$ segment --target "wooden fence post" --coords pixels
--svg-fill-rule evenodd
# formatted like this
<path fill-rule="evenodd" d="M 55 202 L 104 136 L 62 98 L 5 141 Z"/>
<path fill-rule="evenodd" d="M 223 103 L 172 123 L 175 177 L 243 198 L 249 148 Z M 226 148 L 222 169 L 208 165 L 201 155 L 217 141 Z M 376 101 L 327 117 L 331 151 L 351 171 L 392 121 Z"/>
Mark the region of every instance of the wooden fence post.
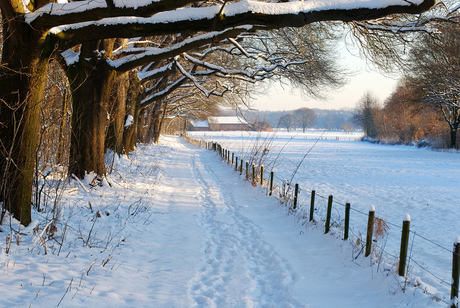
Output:
<path fill-rule="evenodd" d="M 274 175 L 274 171 L 271 171 L 270 176 L 270 189 L 269 196 L 271 196 L 273 191 L 273 183 Z"/>
<path fill-rule="evenodd" d="M 234 163 L 234 152 L 232 152 L 231 159 L 232 157 L 231 162 L 233 166 Z"/>
<path fill-rule="evenodd" d="M 345 208 L 345 219 L 344 236 L 344 240 L 347 240 L 349 235 L 349 227 L 350 213 L 350 209 L 351 207 L 350 203 L 346 203 Z"/>
<path fill-rule="evenodd" d="M 253 162 L 252 169 L 252 182 L 254 185 L 255 181 L 255 165 Z"/>
<path fill-rule="evenodd" d="M 242 175 L 243 169 L 243 158 L 241 158 L 240 163 L 240 177 Z"/>
<path fill-rule="evenodd" d="M 299 186 L 296 182 L 295 187 L 294 197 L 293 204 L 293 209 L 296 209 L 297 207 L 298 191 Z"/>
<path fill-rule="evenodd" d="M 238 169 L 238 157 L 236 157 L 235 160 L 235 171 L 239 170 Z"/>
<path fill-rule="evenodd" d="M 263 186 L 264 176 L 264 167 L 262 164 L 260 167 L 260 185 Z"/>
<path fill-rule="evenodd" d="M 451 308 L 458 308 L 458 302 L 459 286 L 460 264 L 460 236 L 458 236 L 455 240 L 453 252 L 452 273 L 451 299 Z"/>
<path fill-rule="evenodd" d="M 375 214 L 375 207 L 372 205 L 371 205 L 369 210 L 369 214 L 367 231 L 366 244 L 366 248 L 365 257 L 369 256 L 371 252 L 372 243 L 373 231 L 373 226 Z"/>
<path fill-rule="evenodd" d="M 310 211 L 309 221 L 312 221 L 314 218 L 314 212 L 315 196 L 315 190 L 312 190 L 311 194 L 311 198 Z"/>
<path fill-rule="evenodd" d="M 331 215 L 332 209 L 333 197 L 331 194 L 328 198 L 327 214 L 326 218 L 325 233 L 326 235 L 329 232 L 330 228 Z"/>
<path fill-rule="evenodd" d="M 250 162 L 246 161 L 246 180 L 250 179 L 249 178 L 249 163 Z"/>
<path fill-rule="evenodd" d="M 404 277 L 405 276 L 405 272 L 407 256 L 410 228 L 410 218 L 409 214 L 406 214 L 404 220 L 403 219 L 402 231 L 401 240 L 400 253 L 399 264 L 398 273 L 399 275 Z"/>

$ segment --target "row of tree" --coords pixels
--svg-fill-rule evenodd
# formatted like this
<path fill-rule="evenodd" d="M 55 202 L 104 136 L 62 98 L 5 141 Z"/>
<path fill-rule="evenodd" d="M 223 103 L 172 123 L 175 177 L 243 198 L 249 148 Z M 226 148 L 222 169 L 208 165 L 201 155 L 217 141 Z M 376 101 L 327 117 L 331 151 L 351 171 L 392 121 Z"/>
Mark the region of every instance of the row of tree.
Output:
<path fill-rule="evenodd" d="M 360 128 L 352 120 L 354 109 L 351 108 L 338 110 L 334 109 L 324 109 L 312 108 L 313 111 L 317 118 L 308 128 L 319 129 L 352 131 Z M 250 110 L 241 111 L 245 118 L 249 123 L 266 121 L 273 128 L 287 128 L 287 126 L 281 121 L 284 116 L 289 114 L 293 117 L 296 111 L 270 111 Z M 302 128 L 297 124 L 295 122 L 293 126 L 289 126 L 289 129 L 294 128 Z M 292 121 L 288 121 L 288 125 L 293 123 Z"/>
<path fill-rule="evenodd" d="M 302 128 L 302 129 L 305 134 L 305 130 L 315 124 L 318 118 L 314 110 L 307 108 L 301 108 L 289 113 L 285 114 L 280 117 L 279 122 L 279 127 L 287 128 L 288 133 L 293 127 L 298 127 Z"/>
<path fill-rule="evenodd" d="M 443 147 L 458 148 L 458 138 L 457 133 L 460 127 L 460 56 L 458 52 L 460 48 L 460 26 L 455 23 L 437 23 L 438 34 L 434 35 L 423 33 L 418 34 L 417 39 L 411 46 L 409 54 L 410 56 L 405 62 L 404 76 L 393 93 L 386 100 L 382 107 L 371 93 L 366 93 L 357 105 L 357 112 L 354 118 L 364 129 L 368 137 L 375 138 L 395 139 L 401 143 L 410 143 L 426 139 L 436 147 Z"/>
<path fill-rule="evenodd" d="M 325 6 L 320 3 L 315 6 L 308 2 L 264 1 L 168 1 L 98 1 L 84 0 L 67 2 L 48 0 L 34 1 L 0 0 L 0 8 L 2 17 L 0 83 L 0 199 L 2 203 L 2 217 L 7 209 L 26 226 L 31 220 L 32 185 L 38 181 L 40 171 L 59 164 L 67 166 L 69 175 L 81 178 L 94 171 L 96 184 L 106 174 L 105 153 L 109 147 L 117 153 L 129 153 L 138 141 L 156 140 L 165 117 L 181 116 L 199 113 L 216 104 L 212 97 L 220 97 L 227 93 L 239 93 L 241 82 L 254 83 L 269 78 L 288 78 L 308 94 L 314 94 L 326 86 L 334 86 L 341 83 L 339 71 L 330 60 L 331 40 L 334 36 L 334 28 L 319 21 L 348 21 L 378 18 L 395 13 L 421 13 L 433 6 L 435 0 L 425 0 L 415 3 L 402 1 L 389 4 L 361 3 L 357 5 L 351 0 L 348 6 L 342 4 Z M 401 14 L 399 22 L 412 22 L 420 19 Z"/>

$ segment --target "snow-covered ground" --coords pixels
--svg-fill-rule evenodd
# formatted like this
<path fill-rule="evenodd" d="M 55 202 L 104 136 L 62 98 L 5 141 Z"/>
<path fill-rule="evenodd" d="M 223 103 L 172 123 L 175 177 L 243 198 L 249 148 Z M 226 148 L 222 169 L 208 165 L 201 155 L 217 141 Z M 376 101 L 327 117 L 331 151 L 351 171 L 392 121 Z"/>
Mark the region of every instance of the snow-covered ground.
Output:
<path fill-rule="evenodd" d="M 80 182 L 73 181 L 66 186 L 59 205 L 52 211 L 52 198 L 46 212 L 33 213 L 39 224 L 38 234 L 28 229 L 23 230 L 18 244 L 16 238 L 8 245 L 7 232 L 0 232 L 1 306 L 16 307 L 304 307 L 447 307 L 446 302 L 438 302 L 421 288 L 409 283 L 404 293 L 400 290 L 405 281 L 396 275 L 391 262 L 372 263 L 376 258 L 354 257 L 353 244 L 332 235 L 323 235 L 323 226 L 312 224 L 303 225 L 273 198 L 266 195 L 264 190 L 245 181 L 214 152 L 199 148 L 176 137 L 163 137 L 160 145 L 141 147 L 129 158 L 123 157 L 115 161 L 113 171 L 102 184 L 91 187 L 91 176 Z M 320 195 L 334 194 L 334 198 L 349 200 L 354 206 L 367 209 L 371 200 L 377 209 L 377 216 L 396 221 L 407 211 L 412 215 L 412 227 L 449 249 L 454 236 L 460 233 L 457 214 L 459 162 L 457 153 L 441 153 L 402 147 L 390 147 L 365 144 L 358 142 L 324 140 L 317 143 L 308 156 L 297 176 L 298 183 L 311 183 Z M 445 258 L 441 249 L 426 246 L 420 262 L 444 278 L 442 270 L 449 267 L 449 253 Z M 309 149 L 314 141 L 302 138 L 285 147 L 286 158 L 279 159 L 274 171 L 291 165 Z M 447 287 L 416 272 L 436 295 L 448 301 Z M 46 225 L 53 216 L 60 217 L 46 229 Z M 227 138 L 225 142 L 234 143 L 236 150 L 241 143 Z M 412 255 L 418 256 L 416 239 Z M 435 259 L 425 260 L 427 254 Z"/>
<path fill-rule="evenodd" d="M 251 150 L 258 147 L 270 149 L 265 161 L 266 169 L 274 170 L 276 180 L 280 183 L 285 179 L 289 180 L 305 154 L 309 152 L 300 166 L 292 182 L 298 183 L 301 189 L 301 203 L 309 212 L 310 193 L 312 189 L 325 198 L 317 198 L 317 210 L 324 218 L 328 195 L 333 195 L 336 220 L 343 221 L 344 204 L 349 201 L 352 205 L 351 224 L 354 232 L 364 234 L 366 229 L 367 217 L 360 212 L 367 213 L 370 204 L 376 206 L 376 216 L 385 220 L 389 225 L 388 235 L 379 241 L 378 246 L 387 252 L 388 261 L 394 261 L 399 254 L 402 221 L 406 213 L 411 216 L 411 229 L 409 270 L 410 276 L 421 278 L 422 282 L 428 284 L 427 291 L 445 298 L 449 297 L 451 277 L 452 247 L 455 237 L 460 234 L 460 212 L 459 208 L 460 190 L 460 157 L 458 152 L 441 152 L 405 146 L 383 146 L 356 141 L 363 135 L 358 132 L 351 134 L 340 132 L 307 131 L 306 133 L 294 133 L 278 132 L 272 133 L 234 132 L 193 132 L 188 136 L 219 142 L 222 146 L 247 160 Z"/>

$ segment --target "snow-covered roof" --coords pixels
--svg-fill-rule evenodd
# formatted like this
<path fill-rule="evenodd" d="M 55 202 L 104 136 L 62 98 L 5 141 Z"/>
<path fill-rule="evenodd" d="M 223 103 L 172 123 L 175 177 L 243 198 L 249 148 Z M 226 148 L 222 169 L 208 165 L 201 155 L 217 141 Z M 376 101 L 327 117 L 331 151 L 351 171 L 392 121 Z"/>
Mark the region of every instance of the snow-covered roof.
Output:
<path fill-rule="evenodd" d="M 245 119 L 235 116 L 222 116 L 220 117 L 209 117 L 208 119 L 209 123 L 218 124 L 248 124 L 248 123 Z"/>
<path fill-rule="evenodd" d="M 205 128 L 209 127 L 209 125 L 208 121 L 204 120 L 205 121 L 191 121 L 192 126 L 196 128 Z"/>

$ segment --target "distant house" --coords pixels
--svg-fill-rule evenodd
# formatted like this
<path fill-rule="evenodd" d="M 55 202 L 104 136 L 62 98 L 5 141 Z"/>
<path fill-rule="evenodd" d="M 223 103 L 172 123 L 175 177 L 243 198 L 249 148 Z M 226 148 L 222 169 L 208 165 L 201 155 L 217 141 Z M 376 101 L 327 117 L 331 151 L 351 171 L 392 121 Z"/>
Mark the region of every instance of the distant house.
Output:
<path fill-rule="evenodd" d="M 211 131 L 241 131 L 239 130 L 245 131 L 249 130 L 249 126 L 247 121 L 239 117 L 235 116 L 222 116 L 220 117 L 209 117 L 208 119 L 209 127 Z"/>
<path fill-rule="evenodd" d="M 204 121 L 191 121 L 191 130 L 196 131 L 210 131 L 210 129 L 209 124 L 207 120 L 202 120 Z"/>

